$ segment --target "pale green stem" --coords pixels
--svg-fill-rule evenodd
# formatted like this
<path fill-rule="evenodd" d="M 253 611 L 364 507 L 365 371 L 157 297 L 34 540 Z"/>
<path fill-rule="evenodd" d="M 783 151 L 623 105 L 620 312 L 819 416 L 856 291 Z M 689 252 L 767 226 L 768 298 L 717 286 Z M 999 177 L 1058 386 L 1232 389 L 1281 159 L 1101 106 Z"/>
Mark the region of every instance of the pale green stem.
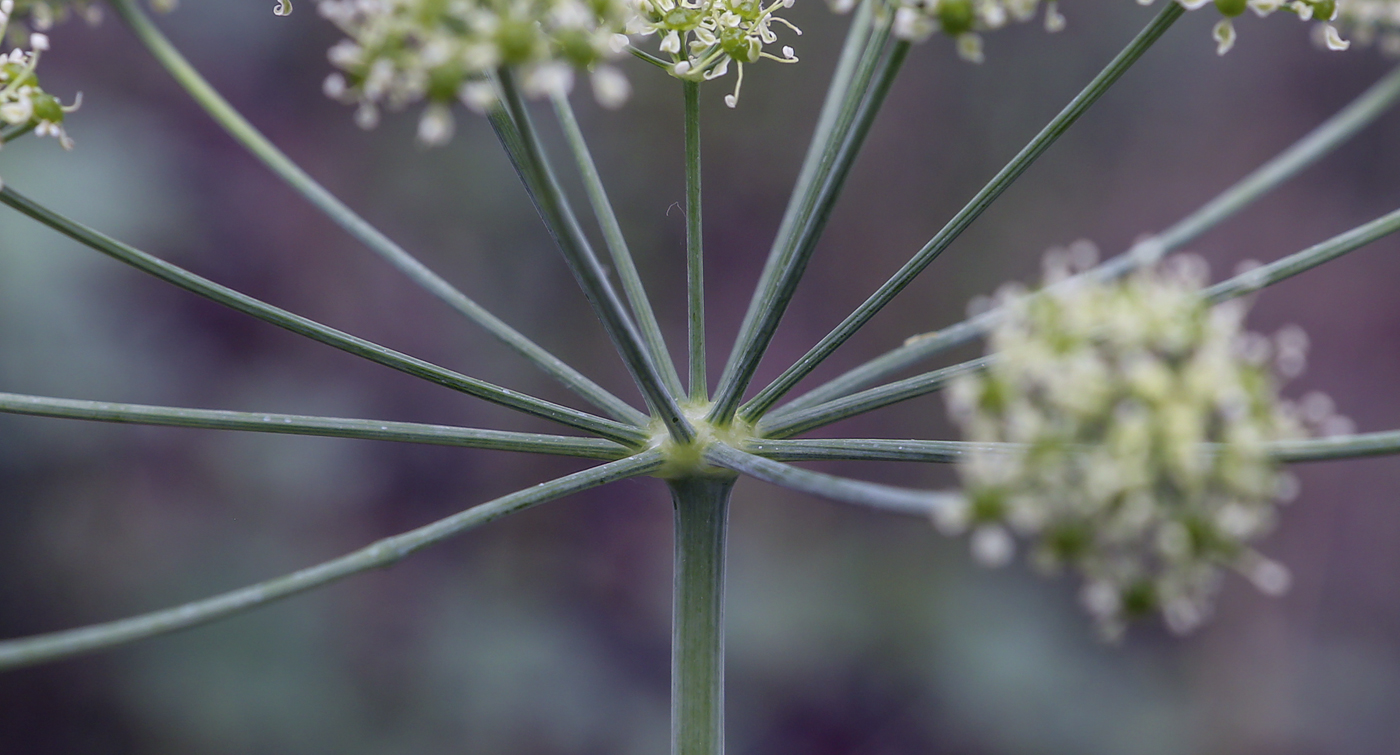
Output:
<path fill-rule="evenodd" d="M 1400 97 L 1400 68 L 1396 68 L 1352 102 L 1301 139 L 1191 214 L 1159 234 L 1108 260 L 1084 274 L 1104 281 L 1156 262 L 1161 256 L 1186 244 L 1252 203 L 1336 148 L 1390 109 Z M 909 338 L 903 345 L 859 366 L 788 402 L 770 416 L 782 416 L 789 412 L 828 401 L 877 383 L 919 362 L 985 335 L 1001 317 L 999 310 L 992 310 L 935 332 Z"/>
<path fill-rule="evenodd" d="M 666 390 L 658 370 L 649 357 L 641 337 L 578 224 L 553 174 L 511 73 L 508 69 L 499 69 L 498 78 L 506 108 L 520 136 L 520 168 L 532 190 L 531 195 L 541 216 L 584 293 L 649 405 L 658 416 L 673 439 L 686 444 L 695 438 L 695 430 L 681 412 L 675 398 Z"/>
<path fill-rule="evenodd" d="M 629 455 L 629 449 L 609 440 L 389 421 L 199 409 L 65 399 L 0 392 L 0 412 L 36 416 L 122 423 L 390 441 L 465 447 L 611 460 Z"/>
<path fill-rule="evenodd" d="M 689 342 L 689 393 L 691 401 L 699 403 L 708 400 L 708 390 L 705 347 L 703 240 L 702 224 L 699 83 L 687 80 L 682 82 L 685 105 L 684 125 L 686 193 L 687 302 Z"/>
<path fill-rule="evenodd" d="M 897 295 L 945 249 L 1138 60 L 1185 10 L 1179 3 L 1169 2 L 1158 16 L 1058 115 L 966 206 L 906 264 L 839 325 L 793 365 L 743 407 L 739 414 L 747 420 L 757 419 L 812 370 L 862 327 Z"/>
<path fill-rule="evenodd" d="M 9 126 L 0 130 L 0 144 L 4 144 L 29 133 L 37 126 L 33 121 L 23 124 Z"/>
<path fill-rule="evenodd" d="M 758 439 L 747 442 L 744 449 L 775 461 L 893 461 L 931 463 L 954 463 L 973 453 L 1023 453 L 1027 446 L 1010 443 L 978 443 L 959 441 L 901 440 L 885 439 L 828 439 L 778 440 Z M 1370 433 L 1289 441 L 1278 441 L 1265 444 L 1268 454 L 1277 461 L 1289 463 L 1400 454 L 1400 429 Z M 1219 444 L 1203 444 L 1208 453 L 1217 448 Z"/>
<path fill-rule="evenodd" d="M 846 52 L 859 60 L 851 77 L 834 81 L 830 95 L 840 92 L 840 104 L 827 130 L 813 135 L 822 139 L 821 151 L 809 151 L 808 165 L 814 165 L 810 171 L 804 167 L 740 330 L 720 380 L 709 418 L 715 425 L 725 425 L 732 419 L 798 285 L 850 169 L 908 51 L 908 43 L 900 42 L 888 56 L 881 55 L 890 30 L 886 23 L 869 35 L 852 32 Z"/>
<path fill-rule="evenodd" d="M 892 383 L 858 392 L 814 406 L 776 412 L 760 421 L 757 431 L 766 437 L 781 438 L 938 390 L 945 386 L 950 378 L 967 371 L 984 368 L 993 357 L 986 356 Z M 1400 229 L 1400 209 L 1309 248 L 1274 262 L 1243 273 L 1205 289 L 1202 294 L 1209 302 L 1216 303 L 1257 291 L 1353 251 Z M 970 320 L 963 324 L 969 327 L 976 320 Z"/>
<path fill-rule="evenodd" d="M 1400 209 L 1390 213 L 1307 249 L 1213 285 L 1202 292 L 1207 299 L 1214 303 L 1253 292 L 1318 266 L 1364 246 L 1380 238 L 1400 230 Z"/>
<path fill-rule="evenodd" d="M 197 72 L 132 0 L 114 0 L 114 7 L 155 57 L 171 75 L 216 122 L 274 173 L 346 231 L 426 290 L 485 329 L 493 336 L 587 401 L 617 419 L 641 425 L 648 421 L 645 416 L 520 333 L 468 297 L 366 221 L 318 183 L 276 147 L 234 108 Z"/>
<path fill-rule="evenodd" d="M 400 371 L 510 408 L 626 444 L 635 444 L 646 439 L 643 430 L 540 399 L 451 371 L 294 314 L 210 281 L 109 237 L 49 210 L 18 194 L 7 186 L 0 190 L 0 201 L 60 232 L 115 259 L 176 286 L 295 333 Z"/>
<path fill-rule="evenodd" d="M 1270 443 L 1270 453 L 1276 459 L 1283 462 L 1302 462 L 1364 457 L 1368 456 L 1400 454 L 1400 430 L 1387 431 L 1292 441 Z"/>
<path fill-rule="evenodd" d="M 836 400 L 774 418 L 765 418 L 757 425 L 757 434 L 766 438 L 783 438 L 940 390 L 958 376 L 983 369 L 991 362 L 991 356 L 978 359 L 944 368 L 852 394 Z"/>
<path fill-rule="evenodd" d="M 0 642 L 0 670 L 28 666 L 109 648 L 219 620 L 372 569 L 388 567 L 412 553 L 509 514 L 548 501 L 615 481 L 643 475 L 661 466 L 660 454 L 650 451 L 544 483 L 488 502 L 425 526 L 377 542 L 342 557 L 277 578 L 184 605 L 116 621 L 47 634 Z"/>
<path fill-rule="evenodd" d="M 675 558 L 673 612 L 672 668 L 672 755 L 724 755 L 724 593 L 728 508 L 735 476 L 726 474 L 722 476 L 694 476 L 668 481 L 675 508 Z"/>
<path fill-rule="evenodd" d="M 567 96 L 559 93 L 553 99 L 556 114 L 583 181 L 584 188 L 597 220 L 619 280 L 652 361 L 657 365 L 668 388 L 674 396 L 682 396 L 684 392 L 654 311 L 594 162 Z"/>
<path fill-rule="evenodd" d="M 745 444 L 745 450 L 771 460 L 784 462 L 848 460 L 871 461 L 899 461 L 929 463 L 953 463 L 965 458 L 971 451 L 994 452 L 1015 450 L 1009 444 L 993 443 L 974 443 L 958 441 L 863 439 L 754 439 Z"/>
<path fill-rule="evenodd" d="M 717 443 L 706 451 L 706 458 L 712 463 L 776 485 L 830 499 L 892 512 L 927 516 L 940 506 L 947 505 L 959 496 L 951 493 L 911 489 L 856 480 L 799 468 L 751 454 Z"/>

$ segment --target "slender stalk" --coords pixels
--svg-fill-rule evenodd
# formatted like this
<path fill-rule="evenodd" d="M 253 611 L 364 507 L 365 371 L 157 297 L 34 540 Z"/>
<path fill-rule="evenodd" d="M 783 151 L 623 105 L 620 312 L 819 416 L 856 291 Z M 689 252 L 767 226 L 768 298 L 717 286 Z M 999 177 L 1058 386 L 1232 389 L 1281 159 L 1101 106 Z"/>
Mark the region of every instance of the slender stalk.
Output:
<path fill-rule="evenodd" d="M 900 292 L 953 241 L 1102 95 L 1119 79 L 1184 12 L 1182 5 L 1173 2 L 1168 4 L 1100 74 L 1080 93 L 936 235 L 908 262 L 857 309 L 806 354 L 741 409 L 740 416 L 751 421 L 761 416 L 799 381 L 862 327 Z"/>
<path fill-rule="evenodd" d="M 197 409 L 65 399 L 0 392 L 0 412 L 25 415 L 122 423 L 390 441 L 453 446 L 613 460 L 629 455 L 629 449 L 609 440 L 377 420 Z"/>
<path fill-rule="evenodd" d="M 860 392 L 816 406 L 786 414 L 780 417 L 765 418 L 757 425 L 757 434 L 766 438 L 783 438 L 940 390 L 956 377 L 985 368 L 993 358 L 988 356 L 926 373 Z"/>
<path fill-rule="evenodd" d="M 890 33 L 887 23 L 880 25 L 861 49 L 854 75 L 844 82 L 841 104 L 824 136 L 825 140 L 813 169 L 799 176 L 799 194 L 794 195 L 796 209 L 788 213 L 771 250 L 769 258 L 724 371 L 708 418 L 718 426 L 730 422 L 759 364 L 798 285 L 856 156 L 909 50 L 908 42 L 898 42 L 888 56 L 880 56 Z"/>
<path fill-rule="evenodd" d="M 7 143 L 31 132 L 37 126 L 32 122 L 28 123 L 8 126 L 0 130 L 0 144 Z"/>
<path fill-rule="evenodd" d="M 672 659 L 672 755 L 722 755 L 724 751 L 724 594 L 728 506 L 735 476 L 694 476 L 668 481 L 675 508 L 675 554 Z"/>
<path fill-rule="evenodd" d="M 651 359 L 657 366 L 667 387 L 674 396 L 684 395 L 684 391 L 654 311 L 581 130 L 566 95 L 558 94 L 553 99 L 556 115 L 583 180 L 584 188 L 601 230 L 620 283 Z"/>
<path fill-rule="evenodd" d="M 703 240 L 702 226 L 699 82 L 682 81 L 685 105 L 684 124 L 686 195 L 687 285 L 687 302 L 689 342 L 689 394 L 692 402 L 708 401 L 708 390 L 705 347 Z"/>
<path fill-rule="evenodd" d="M 797 408 L 786 407 L 762 419 L 757 426 L 759 434 L 771 438 L 786 437 L 943 388 L 951 378 L 964 372 L 984 368 L 992 356 L 987 356 L 885 385 L 854 393 L 816 405 Z M 1202 292 L 1202 296 L 1215 303 L 1257 291 L 1353 251 L 1400 229 L 1400 209 L 1297 253 L 1215 284 Z M 975 318 L 931 336 L 935 339 L 978 326 Z"/>
<path fill-rule="evenodd" d="M 1018 453 L 1025 451 L 1025 446 L 1011 443 L 977 443 L 957 441 L 862 439 L 777 440 L 757 439 L 748 442 L 745 447 L 748 451 L 774 461 L 835 461 L 842 460 L 956 463 L 972 451 Z M 1290 441 L 1280 441 L 1267 444 L 1268 454 L 1278 461 L 1288 463 L 1400 454 L 1400 430 Z M 1204 444 L 1208 453 L 1217 448 L 1219 444 Z"/>
<path fill-rule="evenodd" d="M 521 167 L 533 188 L 532 197 L 541 216 L 578 282 L 652 410 L 657 414 L 673 439 L 686 444 L 695 438 L 695 430 L 681 412 L 675 398 L 668 393 L 657 369 L 650 359 L 639 334 L 577 222 L 553 174 L 510 71 L 503 68 L 497 73 L 507 110 L 521 138 Z"/>
<path fill-rule="evenodd" d="M 114 8 L 168 72 L 216 122 L 274 173 L 350 234 L 430 293 L 485 329 L 490 334 L 590 403 L 617 419 L 640 425 L 647 424 L 645 416 L 495 316 L 434 272 L 335 197 L 277 148 L 220 95 L 179 52 L 132 0 L 113 0 Z"/>
<path fill-rule="evenodd" d="M 955 463 L 974 451 L 1015 451 L 1009 444 L 993 443 L 973 443 L 961 441 L 861 439 L 756 439 L 745 444 L 745 450 L 771 460 L 783 462 L 848 460 L 871 461 L 901 461 L 927 463 Z"/>
<path fill-rule="evenodd" d="M 1192 213 L 1163 232 L 1104 262 L 1086 274 L 1102 279 L 1111 279 L 1154 262 L 1167 253 L 1181 247 L 1249 205 L 1336 148 L 1390 109 L 1400 97 L 1400 67 L 1397 67 L 1345 107 L 1301 139 Z M 921 361 L 984 335 L 999 320 L 1000 312 L 994 309 L 935 332 L 912 337 L 899 347 L 861 365 L 786 403 L 771 416 L 776 416 L 824 402 L 877 383 Z"/>
<path fill-rule="evenodd" d="M 585 470 L 490 501 L 420 528 L 379 541 L 347 555 L 267 581 L 175 607 L 120 620 L 80 628 L 0 642 L 0 670 L 40 664 L 121 645 L 226 618 L 370 569 L 387 567 L 417 551 L 504 516 L 542 503 L 618 480 L 646 474 L 661 464 L 660 454 L 652 451 Z"/>
<path fill-rule="evenodd" d="M 1383 216 L 1302 251 L 1220 282 L 1202 291 L 1205 297 L 1213 303 L 1240 296 L 1279 282 L 1360 248 L 1380 238 L 1400 230 L 1400 209 Z"/>
<path fill-rule="evenodd" d="M 1269 449 L 1274 458 L 1283 462 L 1303 462 L 1364 457 L 1368 456 L 1400 454 L 1400 430 L 1388 431 L 1273 443 Z"/>
<path fill-rule="evenodd" d="M 116 240 L 58 214 L 24 197 L 6 186 L 0 189 L 0 201 L 60 232 L 117 260 L 186 290 L 295 333 L 400 371 L 510 408 L 626 444 L 636 444 L 647 437 L 639 428 L 605 419 L 457 373 L 354 336 L 271 305 L 203 278 Z"/>
<path fill-rule="evenodd" d="M 956 494 L 904 488 L 850 479 L 799 468 L 751 454 L 717 443 L 706 452 L 706 458 L 712 463 L 776 485 L 830 499 L 874 508 L 885 511 L 918 515 L 930 515 L 937 507 L 945 505 L 957 498 Z"/>

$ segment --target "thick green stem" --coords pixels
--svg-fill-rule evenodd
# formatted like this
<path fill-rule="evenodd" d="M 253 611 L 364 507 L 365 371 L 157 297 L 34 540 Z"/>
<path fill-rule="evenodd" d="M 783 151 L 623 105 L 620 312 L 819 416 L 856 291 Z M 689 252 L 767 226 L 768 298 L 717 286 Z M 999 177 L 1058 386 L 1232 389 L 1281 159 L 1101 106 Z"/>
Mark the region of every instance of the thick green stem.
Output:
<path fill-rule="evenodd" d="M 705 352 L 704 282 L 703 267 L 699 100 L 699 82 L 683 81 L 685 106 L 684 127 L 686 181 L 687 292 L 689 341 L 689 395 L 693 402 L 705 402 L 708 398 L 708 391 Z"/>
<path fill-rule="evenodd" d="M 762 416 L 769 408 L 861 328 L 908 285 L 970 225 L 1157 41 L 1185 10 L 1178 2 L 1169 2 L 1157 17 L 1146 27 L 1039 133 L 941 230 L 898 271 L 859 307 L 797 362 L 761 391 L 739 411 L 743 418 L 752 421 Z"/>
<path fill-rule="evenodd" d="M 675 507 L 675 556 L 672 657 L 672 755 L 722 755 L 724 751 L 724 588 L 728 507 L 735 476 L 698 475 L 668 481 Z"/>
<path fill-rule="evenodd" d="M 648 420 L 645 416 L 517 331 L 446 281 L 356 213 L 312 178 L 274 145 L 217 92 L 179 52 L 132 0 L 114 0 L 114 8 L 168 72 L 216 122 L 275 174 L 346 231 L 430 293 L 482 327 L 494 337 L 589 402 L 619 420 L 645 425 Z"/>

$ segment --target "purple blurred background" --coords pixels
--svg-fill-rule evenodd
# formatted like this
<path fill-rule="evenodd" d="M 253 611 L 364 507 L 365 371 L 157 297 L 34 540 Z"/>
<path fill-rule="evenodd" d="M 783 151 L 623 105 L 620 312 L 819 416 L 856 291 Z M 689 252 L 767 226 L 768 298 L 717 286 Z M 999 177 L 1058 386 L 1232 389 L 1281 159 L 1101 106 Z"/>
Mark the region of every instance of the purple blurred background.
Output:
<path fill-rule="evenodd" d="M 890 755 L 910 753 L 1223 754 L 1400 753 L 1400 463 L 1386 458 L 1300 466 L 1303 493 L 1263 548 L 1294 570 L 1294 590 L 1276 600 L 1230 577 L 1211 624 L 1183 640 L 1143 624 L 1119 646 L 1099 644 L 1068 580 L 1038 577 L 1022 564 L 988 573 L 920 520 L 874 514 L 743 481 L 734 501 L 728 611 L 730 752 L 734 755 Z M 398 565 L 230 621 L 91 657 L 0 675 L 0 753 L 491 753 L 517 755 L 664 753 L 668 744 L 670 503 L 662 484 L 646 478 L 579 495 L 495 523 Z M 302 567 L 583 465 L 566 460 L 425 446 L 106 425 L 4 416 L 0 427 L 0 637 L 49 631 L 164 607 Z M 114 17 L 96 29 L 74 22 L 55 30 L 43 81 L 66 100 L 82 89 L 86 104 L 68 123 L 79 148 L 64 155 L 51 140 L 24 139 L 0 153 L 4 181 L 59 211 L 247 293 L 447 367 L 566 403 L 568 394 L 348 238 L 243 152 L 179 90 Z M 1178 219 L 1326 118 L 1389 69 L 1376 51 L 1319 52 L 1289 17 L 1242 18 L 1237 48 L 1218 59 L 1205 12 L 1189 14 L 992 209 L 809 384 L 961 316 L 968 299 L 1009 279 L 1035 281 L 1044 248 L 1087 236 L 1109 253 Z M 456 140 L 429 152 L 413 143 L 416 114 L 397 115 L 367 134 L 319 90 L 337 34 L 303 1 L 290 19 L 275 18 L 269 2 L 192 3 L 159 21 L 212 83 L 312 175 L 498 315 L 630 400 L 636 393 L 534 215 L 483 119 L 461 112 Z M 551 427 L 298 338 L 147 278 L 3 209 L 0 213 L 0 387 L 9 392 L 200 407 L 327 414 L 548 432 Z M 768 380 L 850 311 L 924 242 L 1157 11 L 1124 1 L 1070 4 L 1068 30 L 1048 36 L 1034 24 L 989 35 L 985 65 L 965 65 L 941 36 L 914 50 L 873 133 L 758 381 Z M 703 125 L 712 366 L 722 365 L 795 176 L 847 20 L 808 0 L 792 11 L 802 64 L 753 66 L 737 111 L 721 105 L 730 83 L 706 86 Z M 1311 368 L 1286 391 L 1326 390 L 1363 431 L 1400 428 L 1400 241 L 1388 239 L 1260 295 L 1250 325 L 1266 333 L 1294 321 L 1312 334 Z M 673 346 L 684 345 L 680 86 L 629 61 L 636 97 L 620 112 L 599 111 L 581 91 L 576 105 Z M 1242 259 L 1274 260 L 1400 205 L 1400 113 L 1390 113 L 1338 152 L 1194 244 L 1222 278 Z M 855 437 L 951 437 L 940 399 L 932 396 L 826 429 Z M 850 464 L 825 467 L 864 478 L 934 487 L 953 483 L 946 467 Z"/>

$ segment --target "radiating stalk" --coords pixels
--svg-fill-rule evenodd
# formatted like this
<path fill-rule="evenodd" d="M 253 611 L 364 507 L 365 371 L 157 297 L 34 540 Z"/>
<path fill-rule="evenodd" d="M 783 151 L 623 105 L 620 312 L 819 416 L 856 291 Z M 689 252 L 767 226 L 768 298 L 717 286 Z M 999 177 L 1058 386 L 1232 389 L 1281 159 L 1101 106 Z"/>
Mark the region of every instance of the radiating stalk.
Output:
<path fill-rule="evenodd" d="M 502 68 L 497 74 L 506 108 L 521 138 L 521 168 L 538 211 L 579 284 L 650 407 L 662 422 L 673 439 L 680 443 L 689 443 L 695 436 L 695 430 L 681 412 L 675 398 L 666 390 L 657 368 L 651 360 L 639 334 L 577 222 L 550 167 L 523 101 L 509 70 Z"/>
<path fill-rule="evenodd" d="M 132 0 L 114 0 L 114 8 L 168 72 L 216 122 L 275 174 L 345 230 L 426 290 L 485 329 L 494 337 L 589 402 L 619 420 L 645 425 L 647 417 L 511 327 L 464 294 L 366 221 L 323 187 L 276 147 L 234 108 L 197 72 Z"/>
<path fill-rule="evenodd" d="M 181 288 L 284 329 L 400 371 L 510 408 L 626 444 L 636 444 L 647 437 L 640 428 L 605 419 L 457 373 L 321 324 L 210 281 L 109 237 L 50 210 L 22 196 L 7 186 L 0 189 L 0 201 L 71 238 L 128 265 Z"/>
<path fill-rule="evenodd" d="M 850 394 L 818 405 L 776 412 L 757 423 L 758 432 L 765 437 L 782 438 L 940 389 L 956 374 L 985 367 L 991 356 L 986 356 L 885 385 Z M 1204 290 L 1202 294 L 1209 302 L 1216 303 L 1257 291 L 1358 249 L 1380 238 L 1400 230 L 1400 209 L 1297 253 L 1222 281 Z M 969 329 L 978 321 L 974 318 L 961 324 Z M 932 337 L 939 338 L 943 333 L 957 332 L 950 329 Z"/>
<path fill-rule="evenodd" d="M 0 642 L 0 670 L 29 666 L 123 645 L 232 616 L 367 570 L 386 567 L 415 552 L 473 528 L 534 505 L 615 481 L 649 473 L 662 463 L 657 452 L 644 453 L 582 471 L 493 500 L 425 526 L 374 543 L 353 553 L 277 578 L 201 600 L 121 620 L 79 628 Z"/>
<path fill-rule="evenodd" d="M 981 453 L 1023 453 L 1027 446 L 1010 443 L 977 443 L 958 441 L 903 440 L 885 439 L 827 439 L 779 440 L 757 439 L 745 444 L 745 450 L 774 461 L 894 461 L 932 463 L 953 463 L 975 451 Z M 1387 431 L 1320 438 L 1272 442 L 1264 445 L 1270 456 L 1279 461 L 1289 463 L 1400 454 L 1400 430 Z M 1217 448 L 1219 444 L 1204 444 L 1208 453 Z"/>
<path fill-rule="evenodd" d="M 1270 454 L 1281 462 L 1304 462 L 1400 454 L 1400 430 L 1387 431 L 1293 441 L 1277 442 L 1269 445 Z"/>
<path fill-rule="evenodd" d="M 695 476 L 668 481 L 675 508 L 675 553 L 672 656 L 672 755 L 724 755 L 724 592 L 728 507 L 735 476 L 726 474 L 722 476 Z"/>
<path fill-rule="evenodd" d="M 958 376 L 984 369 L 993 357 L 987 356 L 856 393 L 833 401 L 773 418 L 764 418 L 757 426 L 757 435 L 766 438 L 783 438 L 940 390 Z"/>
<path fill-rule="evenodd" d="M 918 490 L 856 480 L 799 468 L 744 452 L 721 444 L 716 444 L 706 451 L 706 458 L 712 463 L 787 488 L 834 500 L 851 503 L 891 512 L 927 516 L 940 506 L 947 505 L 957 498 L 956 494 L 934 491 Z"/>
<path fill-rule="evenodd" d="M 759 364 L 798 285 L 856 157 L 908 51 L 909 43 L 899 41 L 888 55 L 881 56 L 890 31 L 887 23 L 876 28 L 860 51 L 854 74 L 845 82 L 840 103 L 809 176 L 805 168 L 799 179 L 800 195 L 794 195 L 796 209 L 786 215 L 718 385 L 717 395 L 708 416 L 712 423 L 722 426 L 730 422 Z"/>
<path fill-rule="evenodd" d="M 31 132 L 37 126 L 32 121 L 31 122 L 17 125 L 11 125 L 0 129 L 0 144 L 7 143 L 22 136 Z"/>
<path fill-rule="evenodd" d="M 758 418 L 884 307 L 951 243 L 1103 94 L 1120 78 L 1183 13 L 1184 9 L 1179 3 L 1169 2 L 1156 18 L 1006 166 L 936 235 L 891 278 L 828 335 L 741 409 L 740 416 L 751 421 Z"/>
<path fill-rule="evenodd" d="M 558 94 L 552 98 L 556 114 L 583 181 L 583 185 L 601 230 L 620 283 L 646 347 L 673 396 L 680 396 L 684 394 L 675 365 L 666 346 L 660 326 L 590 152 L 566 94 Z"/>
<path fill-rule="evenodd" d="M 1360 248 L 1380 238 L 1400 230 L 1400 209 L 1304 250 L 1266 265 L 1245 272 L 1211 286 L 1203 291 L 1203 295 L 1213 303 L 1240 296 L 1279 282 Z"/>
<path fill-rule="evenodd" d="M 682 81 L 685 104 L 684 127 L 686 191 L 687 304 L 689 341 L 689 394 L 692 401 L 698 403 L 708 400 L 705 341 L 703 242 L 702 226 L 699 82 Z"/>
<path fill-rule="evenodd" d="M 1400 96 L 1400 67 L 1396 68 L 1341 110 L 1298 141 L 1167 230 L 1106 261 L 1085 274 L 1105 281 L 1152 263 L 1165 254 L 1183 246 L 1247 206 L 1335 149 L 1392 107 Z M 828 401 L 877 383 L 924 360 L 986 334 L 1001 316 L 995 309 L 932 333 L 912 337 L 899 347 L 869 361 L 782 405 L 771 417 Z"/>
<path fill-rule="evenodd" d="M 630 455 L 628 448 L 609 440 L 376 420 L 199 409 L 65 399 L 0 392 L 0 412 L 25 415 L 131 424 L 151 425 L 404 442 L 476 448 L 611 460 Z"/>

